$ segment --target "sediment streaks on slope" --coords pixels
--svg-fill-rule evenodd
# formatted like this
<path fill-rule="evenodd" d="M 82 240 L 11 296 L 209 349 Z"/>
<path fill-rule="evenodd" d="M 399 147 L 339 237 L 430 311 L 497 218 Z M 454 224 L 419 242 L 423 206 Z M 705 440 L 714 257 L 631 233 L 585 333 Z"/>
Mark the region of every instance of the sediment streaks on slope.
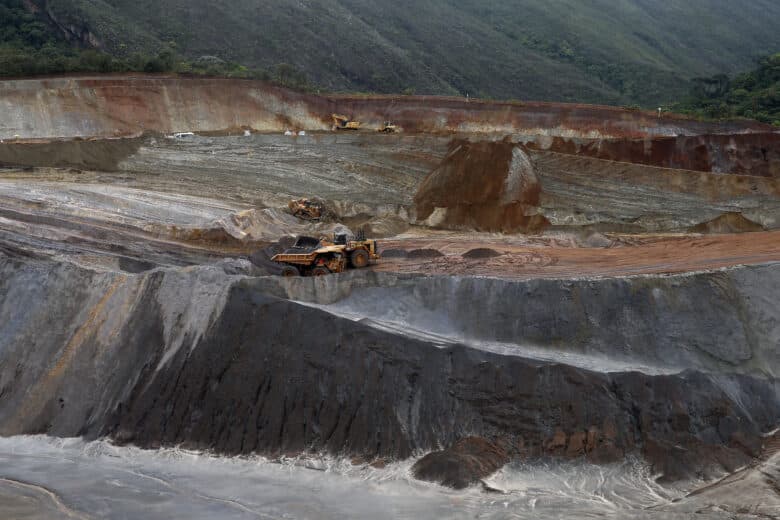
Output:
<path fill-rule="evenodd" d="M 669 231 L 686 231 L 695 226 L 709 222 L 727 214 L 737 214 L 766 229 L 776 229 L 780 224 L 780 180 L 776 179 L 667 169 L 545 152 L 533 155 L 535 169 L 542 187 L 539 211 L 555 226 L 590 226 L 603 229 L 637 233 Z"/>
<path fill-rule="evenodd" d="M 256 135 L 245 137 L 193 137 L 186 139 L 144 138 L 135 152 L 118 158 L 113 171 L 42 168 L 5 170 L 0 175 L 0 216 L 13 221 L 21 214 L 29 221 L 66 227 L 63 234 L 80 241 L 80 227 L 120 227 L 145 233 L 147 240 L 164 239 L 239 249 L 252 241 L 271 241 L 287 233 L 318 233 L 326 230 L 304 225 L 285 211 L 290 198 L 318 197 L 324 200 L 334 219 L 348 226 L 367 226 L 374 235 L 391 236 L 406 231 L 412 223 L 444 229 L 537 233 L 549 228 L 567 230 L 583 229 L 622 233 L 675 232 L 719 233 L 777 229 L 780 221 L 780 182 L 778 178 L 670 169 L 547 151 L 531 150 L 509 139 L 497 141 L 439 136 L 354 134 L 317 134 L 304 136 Z M 74 154 L 74 165 L 90 158 L 70 149 L 74 143 L 50 144 L 67 156 Z"/>
<path fill-rule="evenodd" d="M 169 349 L 176 351 L 188 336 L 192 342 L 199 337 L 199 331 L 208 326 L 209 310 L 221 307 L 220 293 L 228 276 L 216 268 L 202 268 L 193 272 L 157 272 L 137 276 L 87 270 L 68 263 L 57 264 L 19 261 L 0 256 L 0 271 L 3 275 L 0 287 L 0 315 L 3 325 L 0 337 L 0 386 L 3 392 L 3 402 L 0 408 L 0 431 L 5 435 L 24 432 L 69 436 L 79 435 L 101 425 L 106 412 L 123 401 L 143 370 L 154 370 L 150 360 L 164 358 Z M 198 298 L 197 318 L 192 317 L 194 297 Z"/>
<path fill-rule="evenodd" d="M 760 449 L 759 434 L 777 421 L 777 390 L 773 382 L 746 376 L 708 375 L 696 371 L 664 376 L 649 376 L 638 373 L 600 374 L 563 365 L 533 361 L 456 346 L 444 348 L 348 320 L 338 319 L 321 311 L 263 295 L 243 281 L 234 287 L 220 322 L 189 356 L 180 355 L 170 365 L 170 376 L 158 376 L 137 393 L 117 419 L 116 438 L 143 445 L 176 444 L 231 453 L 261 452 L 280 453 L 320 450 L 374 457 L 403 457 L 450 443 L 469 434 L 505 439 L 521 455 L 585 455 L 600 461 L 616 460 L 633 451 L 640 451 L 669 478 L 681 478 L 686 472 L 738 467 L 752 453 L 731 443 L 736 438 L 744 439 L 743 447 Z M 249 398 L 256 382 L 266 382 L 261 416 Z M 246 417 L 262 417 L 249 444 L 240 434 Z M 683 445 L 689 455 L 679 455 L 665 448 Z"/>
<path fill-rule="evenodd" d="M 591 138 L 665 136 L 771 131 L 772 127 L 755 122 L 743 121 L 708 123 L 673 115 L 658 118 L 657 114 L 614 107 L 531 102 L 500 102 L 425 96 L 357 96 L 339 95 L 323 96 L 296 92 L 257 81 L 205 78 L 181 78 L 135 74 L 126 76 L 55 78 L 4 81 L 0 83 L 0 96 L 5 100 L 6 116 L 0 126 L 0 138 L 110 137 L 136 135 L 148 131 L 164 133 L 193 131 L 208 132 L 239 132 L 249 128 L 259 131 L 282 132 L 286 130 L 330 130 L 332 113 L 345 113 L 372 130 L 379 129 L 384 121 L 391 120 L 407 132 L 445 133 L 520 134 Z"/>
<path fill-rule="evenodd" d="M 71 335 L 35 335 L 37 312 L 13 313 L 19 302 L 3 297 L 0 313 L 15 326 L 4 329 L 0 352 L 0 385 L 5 393 L 0 408 L 4 434 L 106 435 L 142 446 L 179 445 L 231 454 L 256 452 L 274 454 L 318 450 L 371 457 L 403 457 L 447 445 L 469 434 L 504 440 L 516 456 L 586 456 L 595 461 L 615 460 L 638 451 L 669 478 L 741 464 L 761 445 L 760 434 L 776 426 L 780 405 L 776 380 L 777 360 L 765 350 L 771 337 L 753 337 L 761 344 L 741 359 L 728 358 L 732 353 L 705 348 L 714 335 L 724 336 L 716 321 L 740 326 L 740 319 L 757 328 L 756 334 L 776 334 L 777 317 L 764 306 L 759 278 L 777 279 L 777 267 L 743 273 L 738 286 L 756 296 L 757 309 L 740 314 L 729 301 L 740 292 L 707 294 L 708 280 L 650 279 L 620 288 L 622 282 L 524 284 L 504 286 L 497 280 L 404 279 L 362 277 L 297 280 L 227 276 L 212 267 L 133 274 L 101 306 L 101 325 L 85 336 L 56 381 L 49 386 L 45 360 L 60 358 Z M 448 308 L 468 336 L 485 338 L 489 327 L 519 348 L 503 354 L 460 344 L 443 345 L 290 301 L 291 296 L 330 304 L 349 295 L 370 314 L 371 288 L 406 286 L 413 300 L 400 293 L 396 300 L 414 313 L 415 298 L 436 313 L 436 302 L 484 300 L 483 291 L 518 303 L 498 313 L 485 306 L 470 319 Z M 20 306 L 46 312 L 58 308 L 51 328 L 78 330 L 118 278 L 62 264 L 29 264 L 3 259 L 5 296 L 19 283 L 36 305 L 22 301 Z M 565 348 L 575 338 L 584 339 L 585 348 L 607 356 L 642 356 L 642 348 L 655 349 L 660 358 L 695 343 L 719 361 L 687 357 L 685 363 L 698 369 L 660 375 L 626 372 L 605 373 L 523 355 L 522 342 L 531 337 L 553 337 L 545 349 Z M 701 311 L 713 316 L 695 328 L 682 314 L 667 336 L 652 340 L 654 328 L 686 307 L 656 307 L 657 321 L 643 336 L 624 331 L 612 300 L 621 301 L 627 312 L 640 312 L 657 291 L 690 283 L 691 294 L 722 300 Z M 554 298 L 573 291 L 581 303 L 580 310 L 544 304 L 545 293 Z M 14 412 L 30 405 L 25 396 L 34 388 L 42 389 L 39 405 L 21 416 Z M 730 374 L 748 366 L 765 376 Z M 524 320 L 531 320 L 548 329 L 527 328 Z M 194 312 L 189 302 L 197 300 L 204 308 Z M 688 450 L 681 455 L 670 447 L 679 445 Z"/>
<path fill-rule="evenodd" d="M 582 228 L 625 233 L 685 232 L 694 229 L 704 232 L 723 232 L 731 229 L 723 220 L 730 219 L 737 232 L 777 228 L 780 222 L 780 179 L 776 178 L 672 169 L 545 151 L 533 151 L 508 139 L 501 141 L 474 141 L 453 139 L 448 156 L 420 182 L 414 200 L 418 224 L 434 228 L 511 233 L 539 233 L 549 228 L 568 229 Z"/>
<path fill-rule="evenodd" d="M 316 305 L 336 315 L 390 325 L 391 330 L 426 333 L 450 342 L 462 342 L 522 355 L 524 349 L 592 356 L 595 367 L 599 359 L 675 372 L 691 369 L 725 373 L 738 372 L 778 377 L 780 368 L 780 353 L 776 349 L 780 336 L 780 312 L 770 302 L 780 289 L 780 264 L 772 264 L 713 272 L 668 276 L 644 276 L 590 280 L 534 280 L 514 281 L 492 278 L 397 275 L 385 272 L 325 279 L 313 285 L 302 280 L 279 282 L 273 278 L 258 279 L 255 283 L 279 296 Z M 463 305 L 463 302 L 480 302 L 476 305 Z"/>
<path fill-rule="evenodd" d="M 55 492 L 39 485 L 6 478 L 0 478 L 0 501 L 3 505 L 3 510 L 12 512 L 16 518 L 61 518 L 77 520 L 90 520 L 91 516 L 74 510 L 68 507 Z"/>

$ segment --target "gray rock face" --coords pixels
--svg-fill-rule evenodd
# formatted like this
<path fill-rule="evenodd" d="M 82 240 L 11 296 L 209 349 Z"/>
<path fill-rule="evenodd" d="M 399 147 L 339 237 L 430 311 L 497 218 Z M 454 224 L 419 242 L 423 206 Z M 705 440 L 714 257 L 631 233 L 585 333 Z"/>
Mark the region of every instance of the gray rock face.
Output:
<path fill-rule="evenodd" d="M 359 317 L 452 341 L 502 350 L 509 354 L 524 355 L 523 348 L 582 355 L 605 361 L 619 361 L 665 372 L 699 369 L 711 372 L 761 374 L 776 378 L 780 366 L 780 310 L 772 302 L 780 289 L 777 264 L 726 270 L 712 273 L 589 280 L 539 280 L 519 281 L 466 277 L 424 277 L 387 274 L 351 275 L 319 281 L 313 284 L 298 280 L 259 279 L 255 282 L 278 296 L 316 304 L 337 315 Z"/>
<path fill-rule="evenodd" d="M 513 453 L 521 456 L 556 455 L 609 461 L 637 451 L 670 479 L 718 467 L 735 468 L 760 451 L 762 434 L 780 422 L 776 346 L 768 341 L 777 331 L 777 313 L 769 291 L 780 275 L 778 266 L 736 270 L 723 274 L 614 281 L 500 283 L 494 280 L 362 277 L 295 280 L 232 276 L 217 268 L 158 270 L 135 275 L 95 272 L 67 265 L 0 258 L 0 434 L 106 435 L 145 447 L 178 444 L 225 453 L 281 453 L 319 450 L 370 457 L 403 457 L 449 445 L 472 434 L 498 440 Z M 522 291 L 536 296 L 517 300 L 517 308 L 477 325 L 495 313 L 473 308 L 474 316 L 452 315 L 473 338 L 492 331 L 502 339 L 520 342 L 529 335 L 552 338 L 546 345 L 561 345 L 582 337 L 585 345 L 615 345 L 608 355 L 618 355 L 628 339 L 634 341 L 625 356 L 656 347 L 660 356 L 667 356 L 683 333 L 688 344 L 715 345 L 715 337 L 739 345 L 742 335 L 726 335 L 717 322 L 751 325 L 747 351 L 728 356 L 714 347 L 702 351 L 717 361 L 691 363 L 692 370 L 662 372 L 600 371 L 524 355 L 522 350 L 499 353 L 473 346 L 402 333 L 370 320 L 356 320 L 298 300 L 309 299 L 323 303 L 358 297 L 394 284 L 430 305 L 456 298 L 482 299 L 485 290 L 499 301 Z M 619 304 L 625 312 L 613 319 L 639 319 L 655 291 L 663 292 L 674 283 L 711 302 L 698 313 L 712 315 L 656 340 L 651 334 L 618 337 L 619 323 L 606 320 Z M 677 286 L 681 304 L 653 307 L 657 324 L 669 322 L 671 310 L 685 309 L 686 292 Z M 576 294 L 583 307 L 537 304 L 548 297 Z M 738 289 L 723 291 L 724 278 L 739 281 Z M 693 347 L 689 359 L 708 359 Z M 521 325 L 532 318 L 543 330 Z M 761 371 L 747 370 L 760 361 Z"/>

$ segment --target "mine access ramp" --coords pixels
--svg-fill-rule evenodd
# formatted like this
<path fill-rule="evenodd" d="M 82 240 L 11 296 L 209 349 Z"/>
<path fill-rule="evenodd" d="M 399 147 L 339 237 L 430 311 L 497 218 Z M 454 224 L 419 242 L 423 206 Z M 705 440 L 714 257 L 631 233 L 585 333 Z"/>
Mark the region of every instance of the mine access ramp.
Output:
<path fill-rule="evenodd" d="M 349 240 L 346 234 L 334 235 L 332 240 L 328 238 L 299 237 L 293 246 L 284 252 L 273 256 L 272 261 L 282 265 L 282 276 L 288 277 L 303 276 L 320 276 L 342 272 L 350 268 L 364 268 L 380 258 L 378 251 L 378 245 L 376 240 L 366 240 L 364 234 L 360 233 L 354 240 Z"/>

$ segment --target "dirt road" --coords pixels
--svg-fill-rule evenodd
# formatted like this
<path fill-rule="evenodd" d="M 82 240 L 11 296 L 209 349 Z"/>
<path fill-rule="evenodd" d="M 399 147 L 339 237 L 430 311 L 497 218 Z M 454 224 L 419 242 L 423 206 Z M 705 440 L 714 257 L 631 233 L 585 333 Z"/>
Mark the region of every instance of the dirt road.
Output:
<path fill-rule="evenodd" d="M 463 240 L 450 236 L 382 241 L 384 251 L 394 251 L 373 269 L 389 272 L 488 276 L 523 279 L 538 278 L 570 278 L 624 276 L 659 273 L 675 273 L 716 269 L 745 264 L 757 264 L 780 261 L 780 232 L 751 233 L 699 236 L 672 235 L 647 237 L 640 240 L 612 235 L 612 247 L 574 247 L 558 240 L 543 238 L 518 243 L 501 239 L 485 238 Z M 415 258 L 391 257 L 397 251 L 410 252 L 418 250 L 433 250 L 441 252 L 443 256 L 432 258 Z M 476 249 L 490 249 L 500 254 L 489 258 L 464 258 L 464 254 Z"/>

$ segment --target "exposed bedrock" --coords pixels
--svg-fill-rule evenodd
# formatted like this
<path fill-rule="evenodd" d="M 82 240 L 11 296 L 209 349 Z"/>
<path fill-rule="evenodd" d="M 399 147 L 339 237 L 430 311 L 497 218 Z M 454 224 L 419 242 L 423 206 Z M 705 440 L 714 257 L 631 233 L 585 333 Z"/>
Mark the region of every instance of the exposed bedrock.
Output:
<path fill-rule="evenodd" d="M 772 127 L 754 122 L 707 123 L 671 115 L 659 119 L 656 114 L 611 107 L 548 103 L 518 103 L 470 101 L 462 98 L 386 96 L 321 96 L 295 92 L 257 81 L 204 78 L 182 78 L 133 74 L 135 75 L 14 80 L 0 82 L 0 97 L 3 101 L 4 116 L 0 126 L 0 139 L 24 138 L 91 137 L 128 136 L 150 131 L 167 133 L 181 131 L 212 132 L 240 131 L 249 128 L 260 131 L 309 130 L 330 130 L 332 112 L 343 113 L 363 122 L 366 128 L 378 129 L 390 118 L 406 132 L 441 132 L 510 133 L 575 137 L 630 137 L 690 135 L 771 131 Z"/>
<path fill-rule="evenodd" d="M 736 467 L 761 451 L 762 435 L 779 423 L 776 292 L 780 268 L 771 266 L 689 277 L 660 277 L 618 281 L 503 283 L 498 281 L 354 276 L 294 280 L 234 277 L 215 267 L 161 270 L 135 275 L 91 271 L 63 263 L 21 261 L 0 257 L 0 434 L 102 435 L 148 447 L 178 444 L 225 453 L 284 453 L 319 450 L 370 457 L 404 457 L 442 447 L 474 434 L 500 443 L 514 456 L 556 455 L 610 461 L 638 451 L 669 479 L 711 469 Z M 469 335 L 486 337 L 489 326 L 518 347 L 498 352 L 466 339 L 461 344 L 383 326 L 381 319 L 355 320 L 328 309 L 291 301 L 291 297 L 331 304 L 394 285 L 412 295 L 435 316 L 437 300 L 462 303 L 451 319 Z M 585 352 L 620 358 L 662 358 L 676 370 L 590 369 L 555 353 L 583 344 Z M 522 350 L 524 339 L 537 339 L 553 356 L 550 360 Z M 398 306 L 415 304 L 401 293 Z"/>
<path fill-rule="evenodd" d="M 675 169 L 769 177 L 780 177 L 780 132 L 727 135 L 666 136 L 638 139 L 588 139 L 542 136 L 518 139 L 528 148 L 630 163 L 643 164 Z"/>
<path fill-rule="evenodd" d="M 111 258 L 138 260 L 155 265 L 186 265 L 228 255 L 247 254 L 287 234 L 325 234 L 337 229 L 367 227 L 372 237 L 394 235 L 409 229 L 410 209 L 416 185 L 446 154 L 449 138 L 413 135 L 329 134 L 294 137 L 279 135 L 255 135 L 248 137 L 192 137 L 185 139 L 169 139 L 150 136 L 133 140 L 67 141 L 51 143 L 0 143 L 0 160 L 50 167 L 4 169 L 0 174 L 0 250 L 29 255 L 78 254 L 84 262 L 116 263 Z M 316 196 L 322 197 L 334 219 L 319 223 L 302 222 L 287 211 L 289 199 Z M 55 168 L 64 159 L 71 168 Z"/>

